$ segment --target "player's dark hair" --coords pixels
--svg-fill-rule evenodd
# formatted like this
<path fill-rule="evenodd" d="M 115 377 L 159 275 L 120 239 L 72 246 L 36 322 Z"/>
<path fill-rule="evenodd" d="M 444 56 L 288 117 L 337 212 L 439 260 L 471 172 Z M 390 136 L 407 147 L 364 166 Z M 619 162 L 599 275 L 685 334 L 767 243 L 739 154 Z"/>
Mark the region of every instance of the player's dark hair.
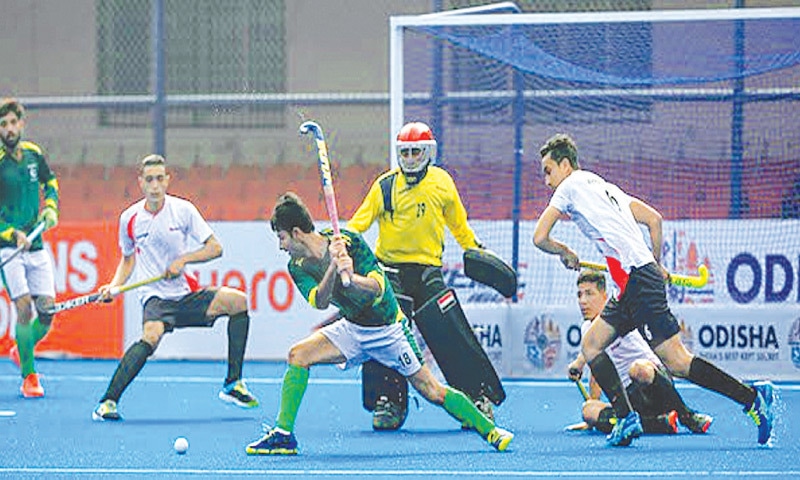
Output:
<path fill-rule="evenodd" d="M 4 98 L 0 104 L 0 118 L 12 112 L 20 119 L 24 118 L 25 110 L 21 103 L 17 99 L 13 98 Z"/>
<path fill-rule="evenodd" d="M 599 291 L 604 292 L 606 291 L 606 279 L 605 275 L 601 272 L 594 270 L 583 270 L 580 274 L 577 280 L 576 285 L 580 285 L 582 283 L 591 283 L 595 284 Z"/>
<path fill-rule="evenodd" d="M 156 154 L 152 154 L 145 157 L 141 160 L 139 165 L 138 172 L 141 175 L 146 167 L 155 166 L 164 166 L 166 169 L 166 160 L 163 156 Z"/>
<path fill-rule="evenodd" d="M 306 233 L 314 232 L 314 225 L 309 211 L 299 196 L 293 192 L 286 192 L 278 197 L 271 219 L 271 227 L 274 232 L 282 231 L 291 232 L 296 227 Z"/>
<path fill-rule="evenodd" d="M 545 157 L 549 153 L 552 160 L 559 164 L 564 158 L 568 159 L 573 169 L 579 169 L 580 167 L 577 150 L 577 146 L 574 140 L 568 134 L 559 133 L 549 138 L 546 142 L 540 149 L 540 153 L 541 157 Z"/>

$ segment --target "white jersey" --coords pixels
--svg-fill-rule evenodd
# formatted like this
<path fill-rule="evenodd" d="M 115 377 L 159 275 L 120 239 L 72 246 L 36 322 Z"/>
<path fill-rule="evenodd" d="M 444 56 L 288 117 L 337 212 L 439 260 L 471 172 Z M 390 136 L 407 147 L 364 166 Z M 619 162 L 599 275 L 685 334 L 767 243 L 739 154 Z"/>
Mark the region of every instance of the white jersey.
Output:
<path fill-rule="evenodd" d="M 644 238 L 643 234 L 630 209 L 632 198 L 615 185 L 606 181 L 596 174 L 582 170 L 576 170 L 566 177 L 556 189 L 549 204 L 561 212 L 570 216 L 585 236 L 594 242 L 604 257 L 618 259 L 623 269 L 629 273 L 633 267 L 640 267 L 656 261 Z"/>
<path fill-rule="evenodd" d="M 213 231 L 191 202 L 177 197 L 166 195 L 164 205 L 157 213 L 151 213 L 145 209 L 145 198 L 126 209 L 120 216 L 118 240 L 121 252 L 125 256 L 135 255 L 136 266 L 135 271 L 137 281 L 163 274 L 174 260 L 186 253 L 196 249 L 213 235 Z M 138 290 L 142 306 L 151 297 L 173 300 L 178 299 L 199 288 L 197 280 L 184 272 L 184 275 L 169 280 L 165 279 L 142 287 Z"/>
<path fill-rule="evenodd" d="M 619 374 L 623 386 L 627 388 L 632 382 L 629 374 L 630 368 L 635 361 L 643 359 L 648 360 L 658 366 L 662 366 L 662 362 L 653 351 L 636 328 L 623 337 L 617 337 L 605 350 L 612 361 Z M 591 321 L 584 321 L 581 327 L 582 336 L 585 336 L 591 324 Z"/>

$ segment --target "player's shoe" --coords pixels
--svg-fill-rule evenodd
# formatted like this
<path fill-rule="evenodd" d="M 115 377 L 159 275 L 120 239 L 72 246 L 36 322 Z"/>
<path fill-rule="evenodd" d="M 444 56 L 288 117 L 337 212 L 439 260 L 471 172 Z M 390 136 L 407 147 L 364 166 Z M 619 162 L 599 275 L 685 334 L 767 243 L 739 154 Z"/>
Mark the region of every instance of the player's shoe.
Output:
<path fill-rule="evenodd" d="M 254 408 L 259 406 L 259 402 L 248 390 L 243 380 L 237 380 L 224 386 L 222 390 L 219 393 L 219 398 L 223 401 L 234 404 L 240 407 L 249 409 Z"/>
<path fill-rule="evenodd" d="M 640 416 L 637 412 L 631 411 L 624 419 L 618 420 L 611 432 L 607 437 L 607 443 L 612 446 L 629 446 L 634 438 L 638 438 L 643 432 Z"/>
<path fill-rule="evenodd" d="M 494 423 L 493 405 L 490 399 L 484 395 L 480 395 L 474 402 L 474 404 L 478 410 L 486 416 L 490 420 Z M 473 427 L 471 427 L 465 423 L 462 423 L 461 430 L 469 430 Z"/>
<path fill-rule="evenodd" d="M 12 362 L 17 368 L 21 368 L 21 363 L 20 359 L 19 352 L 17 345 L 15 345 L 17 344 L 13 345 L 9 351 L 9 358 Z"/>
<path fill-rule="evenodd" d="M 756 397 L 753 402 L 749 407 L 745 407 L 744 412 L 751 417 L 758 428 L 758 444 L 765 444 L 769 441 L 772 433 L 773 419 L 772 405 L 774 401 L 774 385 L 770 382 L 757 382 L 751 385 L 756 392 Z"/>
<path fill-rule="evenodd" d="M 110 399 L 100 402 L 92 413 L 92 417 L 94 421 L 120 421 L 122 418 L 117 409 L 117 403 L 113 400 Z"/>
<path fill-rule="evenodd" d="M 486 438 L 486 441 L 491 445 L 498 451 L 505 451 L 515 434 L 498 427 L 494 427 L 489 433 Z"/>
<path fill-rule="evenodd" d="M 247 445 L 246 452 L 249 455 L 294 455 L 298 452 L 296 439 L 293 433 L 285 433 L 280 431 L 276 428 L 271 428 L 266 434 L 256 441 Z"/>
<path fill-rule="evenodd" d="M 403 409 L 394 402 L 390 401 L 387 396 L 380 396 L 376 401 L 373 413 L 373 430 L 397 430 L 402 426 L 407 416 L 407 410 Z"/>
<path fill-rule="evenodd" d="M 680 423 L 695 434 L 706 434 L 713 421 L 713 417 L 704 413 L 691 412 L 690 414 L 680 417 Z"/>
<path fill-rule="evenodd" d="M 21 386 L 20 391 L 23 397 L 28 398 L 40 398 L 44 396 L 44 390 L 40 383 L 39 376 L 37 373 L 30 373 L 25 377 Z"/>
<path fill-rule="evenodd" d="M 663 433 L 670 434 L 678 434 L 678 415 L 677 411 L 673 410 L 665 414 L 658 415 L 657 419 L 664 424 L 664 429 Z"/>

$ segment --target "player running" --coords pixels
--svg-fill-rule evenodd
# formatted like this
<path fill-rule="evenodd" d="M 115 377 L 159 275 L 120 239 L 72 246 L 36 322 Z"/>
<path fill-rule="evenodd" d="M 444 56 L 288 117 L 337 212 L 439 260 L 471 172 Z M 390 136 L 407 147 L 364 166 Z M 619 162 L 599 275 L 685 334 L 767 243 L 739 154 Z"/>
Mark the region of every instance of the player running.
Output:
<path fill-rule="evenodd" d="M 40 236 L 29 242 L 26 235 L 39 223 L 44 223 L 46 230 L 57 226 L 59 215 L 59 189 L 56 175 L 49 167 L 43 150 L 35 143 L 21 140 L 25 124 L 23 105 L 15 99 L 7 98 L 0 103 L 0 136 L 2 140 L 2 150 L 0 154 L 0 260 L 6 261 L 19 246 L 25 250 L 2 266 L 0 274 L 17 313 L 17 320 L 15 332 L 16 345 L 10 351 L 11 361 L 20 368 L 23 380 L 20 390 L 23 397 L 28 398 L 44 397 L 44 391 L 35 368 L 34 347 L 49 332 L 54 315 L 45 313 L 54 305 L 55 291 L 55 282 L 52 262 Z M 40 189 L 44 194 L 43 207 L 40 211 Z"/>
<path fill-rule="evenodd" d="M 582 341 L 582 353 L 599 385 L 610 400 L 619 420 L 607 439 L 611 445 L 626 446 L 643 432 L 640 417 L 633 409 L 613 362 L 605 349 L 617 338 L 637 328 L 645 330 L 648 343 L 671 372 L 698 385 L 721 394 L 741 404 L 758 428 L 758 444 L 767 444 L 772 434 L 774 389 L 770 382 L 758 382 L 751 386 L 743 384 L 706 360 L 690 353 L 681 342 L 679 326 L 667 303 L 665 283 L 669 273 L 660 265 L 662 238 L 662 217 L 655 209 L 593 173 L 580 169 L 576 144 L 567 134 L 556 134 L 540 148 L 542 170 L 546 183 L 554 192 L 535 229 L 533 241 L 538 248 L 548 253 L 558 255 L 566 268 L 578 270 L 579 258 L 573 250 L 550 236 L 553 227 L 562 216 L 569 216 L 584 235 L 594 243 L 605 257 L 613 279 L 620 289 L 619 298 L 609 301 L 602 314 L 593 321 Z M 652 251 L 645 242 L 639 224 L 645 225 L 649 232 Z"/>
<path fill-rule="evenodd" d="M 678 421 L 693 433 L 698 434 L 706 433 L 713 420 L 711 416 L 693 411 L 685 403 L 676 389 L 669 373 L 638 331 L 634 329 L 626 335 L 617 338 L 606 350 L 620 376 L 633 408 L 640 416 L 644 433 L 674 434 L 678 432 Z M 600 315 L 607 300 L 605 275 L 597 271 L 585 270 L 579 276 L 577 282 L 579 304 L 584 320 L 581 326 L 582 335 L 586 334 L 593 320 Z M 612 406 L 600 400 L 601 390 L 594 377 L 590 377 L 590 398 L 584 404 L 582 410 L 584 421 L 589 425 L 605 433 L 610 433 L 616 420 Z M 572 381 L 579 381 L 586 363 L 581 353 L 567 368 Z"/>
<path fill-rule="evenodd" d="M 494 422 L 481 413 L 463 392 L 441 384 L 424 364 L 406 317 L 400 309 L 392 289 L 380 264 L 360 234 L 343 230 L 341 236 L 334 236 L 331 230 L 316 231 L 308 209 L 296 194 L 287 193 L 280 196 L 274 208 L 270 226 L 279 239 L 280 248 L 290 255 L 288 270 L 299 290 L 313 308 L 324 309 L 333 304 L 339 308 L 345 318 L 319 329 L 291 347 L 288 356 L 288 367 L 283 379 L 280 408 L 276 425 L 261 438 L 246 446 L 246 452 L 251 455 L 272 454 L 296 454 L 298 445 L 294 434 L 295 420 L 308 383 L 310 366 L 320 364 L 344 364 L 345 368 L 356 366 L 369 359 L 374 359 L 402 374 L 430 402 L 442 406 L 449 414 L 474 429 L 491 445 L 499 451 L 505 451 L 513 437 L 512 433 L 495 426 Z M 345 288 L 339 278 L 342 273 L 349 275 L 350 285 Z"/>

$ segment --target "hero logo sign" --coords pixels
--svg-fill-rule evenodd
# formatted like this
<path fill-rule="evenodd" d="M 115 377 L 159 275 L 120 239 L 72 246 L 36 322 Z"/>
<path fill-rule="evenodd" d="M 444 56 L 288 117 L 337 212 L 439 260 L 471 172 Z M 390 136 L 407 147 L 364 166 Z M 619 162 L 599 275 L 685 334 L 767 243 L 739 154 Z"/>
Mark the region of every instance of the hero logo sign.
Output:
<path fill-rule="evenodd" d="M 764 290 L 764 302 L 769 303 L 783 302 L 788 299 L 795 286 L 795 270 L 787 257 L 779 254 L 774 255 L 770 254 L 765 256 L 763 269 L 758 259 L 750 253 L 741 253 L 732 259 L 727 270 L 726 281 L 727 289 L 731 297 L 735 302 L 744 304 L 752 302 L 760 293 L 763 284 Z M 797 272 L 800 272 L 800 257 L 798 257 Z M 800 302 L 800 287 L 795 301 Z"/>

